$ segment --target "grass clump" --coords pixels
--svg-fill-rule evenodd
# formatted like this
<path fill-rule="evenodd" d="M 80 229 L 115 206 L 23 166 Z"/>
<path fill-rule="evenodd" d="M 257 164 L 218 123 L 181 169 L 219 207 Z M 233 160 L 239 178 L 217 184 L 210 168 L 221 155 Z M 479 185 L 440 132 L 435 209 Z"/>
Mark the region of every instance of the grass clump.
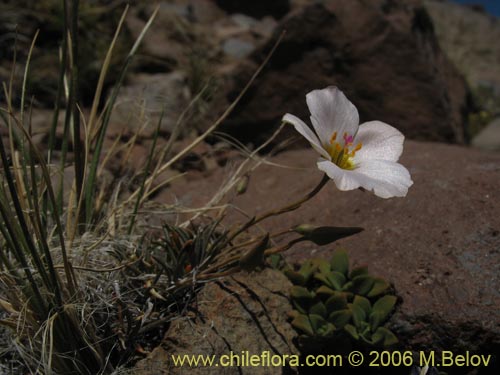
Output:
<path fill-rule="evenodd" d="M 254 224 L 255 219 L 231 231 L 221 226 L 222 212 L 217 219 L 207 220 L 197 213 L 185 226 L 164 224 L 160 234 L 143 227 L 142 211 L 151 195 L 168 181 L 156 182 L 157 178 L 212 133 L 235 106 L 265 63 L 259 69 L 238 98 L 214 124 L 180 152 L 172 154 L 172 145 L 179 132 L 176 128 L 165 146 L 159 153 L 156 146 L 162 121 L 160 117 L 142 174 L 133 177 L 137 183 L 134 189 L 125 193 L 122 181 L 106 186 L 101 178 L 106 163 L 117 150 L 113 147 L 104 149 L 104 140 L 116 99 L 129 67 L 158 11 L 154 11 L 118 69 L 111 69 L 128 7 L 124 10 L 111 43 L 104 57 L 88 115 L 83 114 L 80 88 L 83 80 L 85 44 L 80 38 L 79 1 L 64 0 L 59 5 L 61 36 L 57 89 L 52 97 L 54 108 L 46 149 L 43 153 L 36 145 L 32 136 L 31 114 L 35 99 L 29 96 L 32 73 L 31 57 L 39 34 L 35 33 L 26 60 L 22 82 L 17 97 L 14 76 L 3 84 L 3 102 L 0 109 L 0 120 L 4 137 L 0 143 L 0 325 L 9 330 L 13 344 L 4 357 L 18 358 L 29 372 L 48 374 L 99 374 L 112 373 L 143 355 L 161 339 L 170 321 L 184 312 L 201 284 L 240 271 L 239 258 L 256 240 L 240 241 L 241 235 Z M 201 90 L 177 122 L 177 129 L 183 125 L 186 116 L 206 94 L 203 85 Z M 104 101 L 105 87 L 111 70 L 115 72 L 115 84 Z M 61 113 L 63 118 L 61 143 L 55 142 Z M 127 156 L 136 137 L 122 151 Z M 68 174 L 71 178 L 69 188 L 65 178 Z"/>

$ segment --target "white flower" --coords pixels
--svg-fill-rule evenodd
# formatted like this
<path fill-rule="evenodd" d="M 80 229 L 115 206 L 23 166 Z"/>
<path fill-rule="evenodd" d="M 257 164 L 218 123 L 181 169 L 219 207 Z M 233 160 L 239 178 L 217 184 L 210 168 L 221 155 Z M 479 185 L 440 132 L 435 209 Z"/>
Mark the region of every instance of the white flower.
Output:
<path fill-rule="evenodd" d="M 318 168 L 326 173 L 335 183 L 338 189 L 344 191 L 362 188 L 372 191 L 379 197 L 385 198 L 405 196 L 413 182 L 407 169 L 397 162 L 403 150 L 404 136 L 396 129 L 389 125 L 379 121 L 371 121 L 359 125 L 359 116 L 356 108 L 338 88 L 332 86 L 321 90 L 314 90 L 306 95 L 307 104 L 311 115 L 310 119 L 316 134 L 301 120 L 293 115 L 287 114 L 283 117 L 283 121 L 292 124 L 299 133 L 304 136 L 321 156 L 317 163 Z"/>

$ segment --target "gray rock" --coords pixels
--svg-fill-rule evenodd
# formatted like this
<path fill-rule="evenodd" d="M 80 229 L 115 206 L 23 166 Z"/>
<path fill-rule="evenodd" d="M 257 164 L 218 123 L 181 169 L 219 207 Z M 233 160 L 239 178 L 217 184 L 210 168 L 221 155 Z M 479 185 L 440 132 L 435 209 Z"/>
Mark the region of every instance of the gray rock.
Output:
<path fill-rule="evenodd" d="M 181 113 L 188 106 L 190 95 L 186 80 L 186 75 L 180 71 L 175 71 L 171 73 L 161 74 L 138 74 L 132 77 L 127 85 L 121 88 L 110 122 L 110 128 L 127 129 L 132 133 L 137 132 L 147 121 L 147 125 L 141 135 L 145 136 L 152 135 L 155 129 L 163 108 L 165 110 L 162 122 L 161 131 L 168 133 L 172 131 Z M 115 133 L 117 132 L 112 129 L 110 131 Z"/>
<path fill-rule="evenodd" d="M 223 50 L 225 54 L 231 57 L 240 59 L 248 56 L 254 51 L 255 47 L 252 43 L 246 41 L 239 38 L 233 38 L 233 37 L 224 41 L 223 46 Z"/>
<path fill-rule="evenodd" d="M 475 147 L 486 150 L 500 151 L 500 117 L 494 120 L 489 124 L 477 135 L 473 139 L 471 143 Z"/>

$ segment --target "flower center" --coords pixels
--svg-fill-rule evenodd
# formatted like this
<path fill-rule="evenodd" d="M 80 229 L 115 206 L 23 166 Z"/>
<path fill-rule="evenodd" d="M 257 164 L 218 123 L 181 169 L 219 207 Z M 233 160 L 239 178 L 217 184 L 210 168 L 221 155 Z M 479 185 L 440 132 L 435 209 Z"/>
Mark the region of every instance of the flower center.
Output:
<path fill-rule="evenodd" d="M 359 151 L 362 147 L 361 142 L 354 146 L 354 136 L 344 133 L 343 138 L 343 143 L 337 141 L 337 132 L 334 132 L 330 139 L 330 144 L 325 147 L 331 157 L 331 161 L 341 168 L 350 170 L 354 169 L 355 165 L 353 159 L 357 151 Z"/>

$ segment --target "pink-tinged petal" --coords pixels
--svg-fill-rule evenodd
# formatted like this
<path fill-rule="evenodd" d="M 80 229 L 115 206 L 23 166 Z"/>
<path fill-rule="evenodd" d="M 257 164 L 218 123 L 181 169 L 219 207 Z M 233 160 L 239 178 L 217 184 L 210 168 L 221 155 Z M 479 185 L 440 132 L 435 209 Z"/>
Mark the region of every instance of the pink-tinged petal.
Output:
<path fill-rule="evenodd" d="M 365 160 L 361 161 L 354 170 L 345 170 L 341 169 L 334 164 L 328 161 L 320 160 L 318 163 L 318 168 L 326 173 L 329 177 L 333 179 L 338 189 L 343 191 L 355 189 L 361 187 L 367 190 L 375 192 L 373 193 L 381 198 L 400 197 L 406 196 L 408 189 L 413 183 L 407 169 L 399 163 L 381 160 Z"/>
<path fill-rule="evenodd" d="M 297 117 L 291 114 L 286 113 L 283 117 L 282 121 L 293 125 L 297 132 L 298 132 L 308 140 L 311 145 L 318 153 L 324 157 L 329 159 L 330 157 L 327 151 L 321 146 L 317 136 L 314 133 L 304 122 Z"/>
<path fill-rule="evenodd" d="M 311 114 L 311 121 L 322 145 L 329 144 L 333 133 L 337 132 L 338 137 L 342 137 L 344 133 L 351 135 L 355 135 L 358 129 L 359 121 L 359 115 L 356 108 L 337 87 L 331 86 L 321 90 L 313 90 L 306 95 L 306 99 L 309 110 Z"/>
<path fill-rule="evenodd" d="M 379 121 L 372 121 L 361 124 L 357 135 L 354 140 L 354 144 L 362 143 L 361 149 L 356 152 L 355 161 L 359 162 L 363 160 L 375 159 L 391 161 L 397 161 L 401 155 L 403 150 L 404 136 L 400 131 L 389 125 Z"/>

